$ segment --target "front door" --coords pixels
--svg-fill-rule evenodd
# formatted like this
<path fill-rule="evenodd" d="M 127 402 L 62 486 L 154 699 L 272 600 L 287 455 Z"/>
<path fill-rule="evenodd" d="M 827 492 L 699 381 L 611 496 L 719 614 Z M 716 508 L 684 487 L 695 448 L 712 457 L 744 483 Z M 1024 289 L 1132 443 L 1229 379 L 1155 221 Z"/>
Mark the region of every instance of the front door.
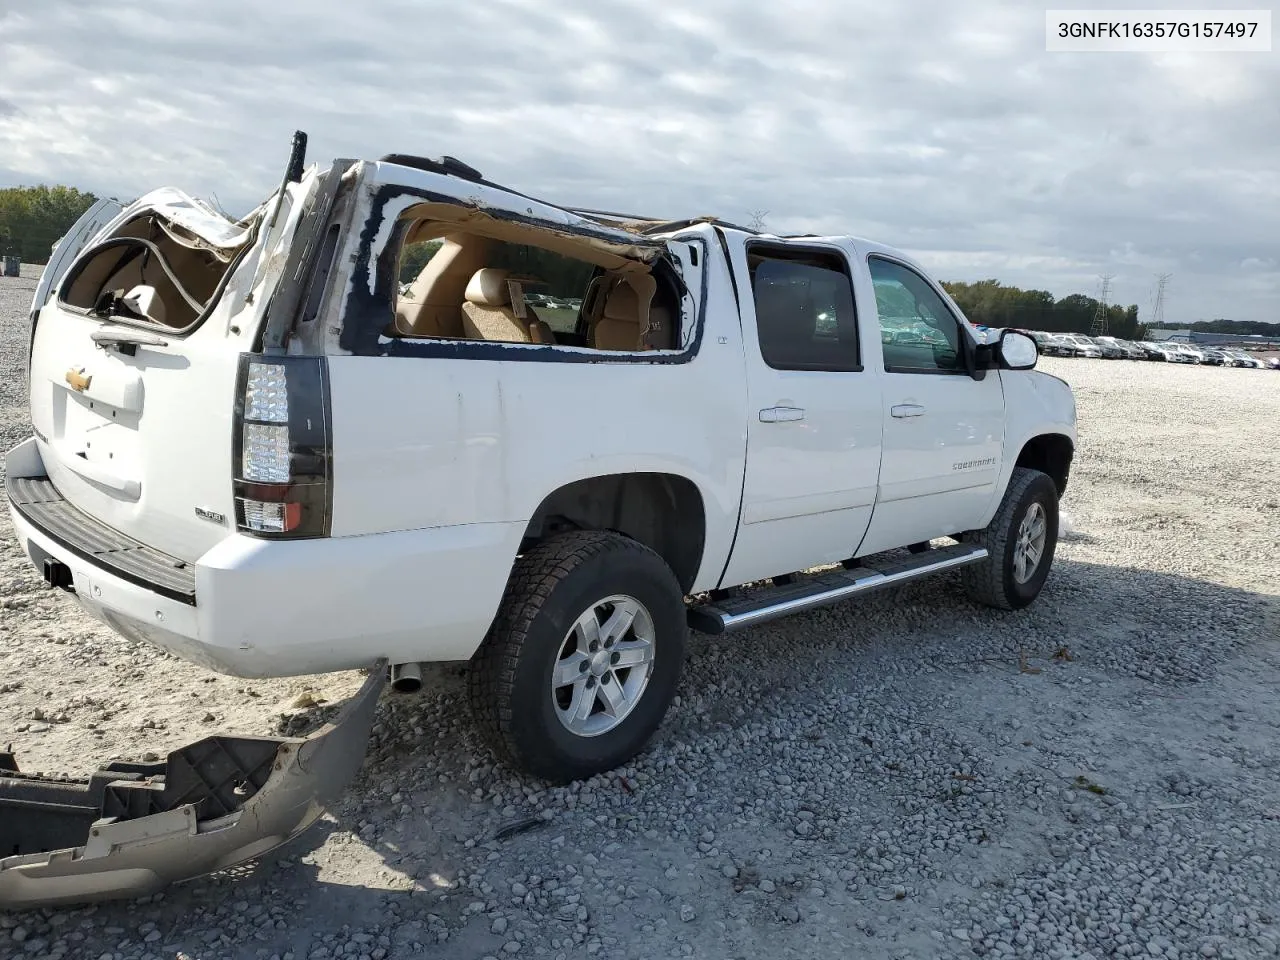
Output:
<path fill-rule="evenodd" d="M 881 338 L 884 445 L 875 513 L 858 554 L 863 555 L 984 526 L 1001 472 L 1004 419 L 1004 399 L 998 372 L 989 370 L 982 381 L 971 378 L 962 353 L 969 334 L 933 286 L 914 268 L 897 260 L 873 254 L 868 260 Z"/>
<path fill-rule="evenodd" d="M 751 241 L 732 250 L 734 273 L 738 277 L 748 380 L 747 459 L 740 524 L 722 584 L 734 585 L 851 557 L 867 528 L 874 504 L 881 449 L 880 392 L 876 376 L 863 370 L 862 356 L 874 339 L 862 344 L 848 260 L 843 250 L 831 245 Z M 864 334 L 875 334 L 874 318 L 868 320 Z"/>

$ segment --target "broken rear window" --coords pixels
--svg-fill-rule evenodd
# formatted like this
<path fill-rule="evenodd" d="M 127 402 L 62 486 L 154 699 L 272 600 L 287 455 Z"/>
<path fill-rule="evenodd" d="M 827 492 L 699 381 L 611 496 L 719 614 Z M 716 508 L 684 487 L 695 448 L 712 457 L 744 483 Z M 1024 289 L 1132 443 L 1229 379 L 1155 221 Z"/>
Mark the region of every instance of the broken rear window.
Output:
<path fill-rule="evenodd" d="M 151 210 L 128 221 L 110 237 L 98 243 L 72 267 L 60 288 L 59 303 L 113 321 L 185 332 L 195 326 L 215 303 L 224 281 L 237 258 L 252 242 L 254 230 L 244 230 L 237 244 L 217 246 Z"/>

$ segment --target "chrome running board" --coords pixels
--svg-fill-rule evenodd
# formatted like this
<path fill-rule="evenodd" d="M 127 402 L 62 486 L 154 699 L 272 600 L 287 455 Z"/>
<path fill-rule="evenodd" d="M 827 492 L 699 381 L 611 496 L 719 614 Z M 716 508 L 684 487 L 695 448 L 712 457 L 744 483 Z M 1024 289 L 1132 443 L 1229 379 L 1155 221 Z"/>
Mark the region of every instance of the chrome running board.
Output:
<path fill-rule="evenodd" d="M 745 596 L 728 598 L 691 607 L 688 613 L 688 626 L 701 632 L 716 635 L 748 628 L 780 617 L 837 603 L 853 596 L 900 584 L 983 560 L 989 555 L 986 549 L 964 543 L 923 552 L 895 565 L 877 568 L 860 566 L 850 569 L 820 573 Z"/>

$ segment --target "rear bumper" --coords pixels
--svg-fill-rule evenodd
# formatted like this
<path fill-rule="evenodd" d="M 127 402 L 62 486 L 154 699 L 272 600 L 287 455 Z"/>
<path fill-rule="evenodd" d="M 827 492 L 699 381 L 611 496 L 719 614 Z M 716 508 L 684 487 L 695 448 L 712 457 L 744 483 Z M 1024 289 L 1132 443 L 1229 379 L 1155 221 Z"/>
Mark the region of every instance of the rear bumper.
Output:
<path fill-rule="evenodd" d="M 386 662 L 376 662 L 359 692 L 333 722 L 304 738 L 211 737 L 175 751 L 163 763 L 111 763 L 83 782 L 20 773 L 10 754 L 0 754 L 0 850 L 15 852 L 0 858 L 0 908 L 18 909 L 151 894 L 171 883 L 189 879 L 257 857 L 285 843 L 309 827 L 345 788 L 363 762 L 378 697 L 387 677 Z"/>
<path fill-rule="evenodd" d="M 72 588 L 87 611 L 126 637 L 154 644 L 184 659 L 223 673 L 247 677 L 289 676 L 360 668 L 379 656 L 392 663 L 468 660 L 492 623 L 524 531 L 522 524 L 473 524 L 363 536 L 273 542 L 232 533 L 204 555 L 185 574 L 194 586 L 190 596 L 141 576 L 119 559 L 119 550 L 95 555 L 88 534 L 73 544 L 66 530 L 53 529 L 45 516 L 11 496 L 10 511 L 19 542 L 38 568 L 47 558 L 66 566 Z M 8 455 L 9 484 L 16 491 L 19 478 L 39 476 L 39 460 L 32 461 L 34 442 L 29 440 Z M 107 528 L 80 513 L 78 522 L 95 525 L 99 539 Z"/>

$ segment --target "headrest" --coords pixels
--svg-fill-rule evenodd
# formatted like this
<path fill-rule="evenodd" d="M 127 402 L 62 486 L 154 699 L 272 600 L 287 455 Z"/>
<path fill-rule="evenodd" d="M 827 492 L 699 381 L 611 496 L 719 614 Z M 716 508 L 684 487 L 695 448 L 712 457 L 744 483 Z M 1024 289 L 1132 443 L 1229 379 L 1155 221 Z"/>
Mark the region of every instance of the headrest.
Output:
<path fill-rule="evenodd" d="M 498 307 L 510 304 L 510 296 L 507 280 L 509 271 L 498 268 L 483 268 L 476 271 L 469 282 L 465 292 L 465 298 L 467 302 L 483 306 Z"/>
<path fill-rule="evenodd" d="M 617 284 L 609 294 L 604 306 L 602 318 L 610 320 L 619 320 L 638 324 L 640 320 L 639 311 L 639 299 L 636 291 L 630 283 L 624 280 Z"/>

